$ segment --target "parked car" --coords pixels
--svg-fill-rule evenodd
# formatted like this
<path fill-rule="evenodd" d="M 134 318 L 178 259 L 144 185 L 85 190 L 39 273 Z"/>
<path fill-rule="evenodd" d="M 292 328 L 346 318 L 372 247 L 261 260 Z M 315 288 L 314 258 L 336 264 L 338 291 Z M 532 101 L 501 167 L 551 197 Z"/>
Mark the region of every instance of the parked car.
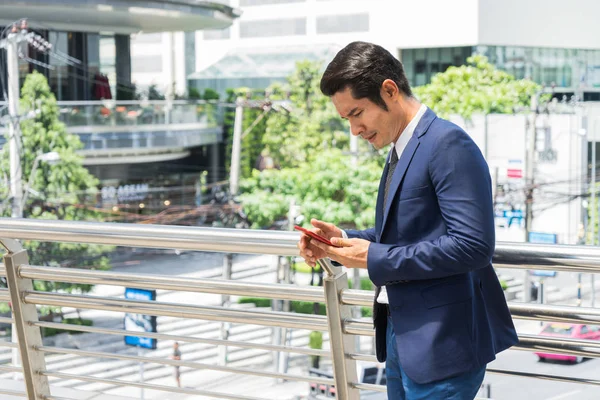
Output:
<path fill-rule="evenodd" d="M 600 325 L 577 324 L 561 323 L 546 323 L 543 327 L 539 334 L 540 336 L 559 337 L 574 339 L 600 340 Z M 551 359 L 567 361 L 574 363 L 578 363 L 584 360 L 582 356 L 558 354 L 542 352 L 533 353 L 536 354 L 541 362 L 547 359 Z"/>
<path fill-rule="evenodd" d="M 385 364 L 373 363 L 359 361 L 357 364 L 357 370 L 358 380 L 362 383 L 385 386 L 386 382 L 385 369 Z M 310 389 L 308 400 L 322 400 L 336 398 L 336 390 L 334 385 L 326 385 L 319 383 L 312 382 L 308 384 Z M 383 400 L 387 399 L 386 393 L 374 391 L 361 391 L 360 400 Z M 333 373 L 329 369 L 328 371 L 310 368 L 309 375 L 313 376 L 333 379 Z"/>

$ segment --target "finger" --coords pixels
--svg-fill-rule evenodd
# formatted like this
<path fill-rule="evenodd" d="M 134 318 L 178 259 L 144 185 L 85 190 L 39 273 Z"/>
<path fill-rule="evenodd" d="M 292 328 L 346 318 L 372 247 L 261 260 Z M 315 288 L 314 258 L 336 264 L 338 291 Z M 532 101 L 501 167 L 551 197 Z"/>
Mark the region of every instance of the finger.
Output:
<path fill-rule="evenodd" d="M 353 245 L 351 241 L 351 239 L 337 238 L 333 238 L 330 240 L 333 245 L 339 247 L 350 247 Z"/>
<path fill-rule="evenodd" d="M 335 225 L 322 221 L 318 220 L 313 218 L 312 220 L 311 218 L 311 223 L 314 227 L 322 230 L 328 232 L 333 230 L 333 226 Z"/>

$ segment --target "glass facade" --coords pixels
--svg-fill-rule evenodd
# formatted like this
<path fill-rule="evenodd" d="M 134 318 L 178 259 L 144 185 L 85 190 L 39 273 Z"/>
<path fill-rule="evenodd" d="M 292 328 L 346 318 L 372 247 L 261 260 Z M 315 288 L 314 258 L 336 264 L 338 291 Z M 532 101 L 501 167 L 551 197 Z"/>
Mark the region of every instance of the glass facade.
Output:
<path fill-rule="evenodd" d="M 600 50 L 589 50 L 501 46 L 478 46 L 474 49 L 476 53 L 486 55 L 494 65 L 520 78 L 529 78 L 538 83 L 548 86 L 554 85 L 561 88 L 600 88 Z"/>
<path fill-rule="evenodd" d="M 107 98 L 107 91 L 98 89 L 99 85 L 110 90 L 110 96 L 114 99 L 116 94 L 117 80 L 121 82 L 130 82 L 130 74 L 117 73 L 117 54 L 120 49 L 120 54 L 127 59 L 129 58 L 129 47 L 119 49 L 115 42 L 115 34 L 105 34 L 78 32 L 36 30 L 35 32 L 52 44 L 53 51 L 48 53 L 38 51 L 32 46 L 24 46 L 25 56 L 30 59 L 38 62 L 38 64 L 19 59 L 19 66 L 20 84 L 22 85 L 27 75 L 35 70 L 45 75 L 51 89 L 59 101 L 98 100 L 102 97 Z M 0 72 L 6 78 L 6 69 L 1 67 Z M 0 90 L 4 89 L 0 79 Z"/>
<path fill-rule="evenodd" d="M 429 83 L 432 76 L 439 72 L 443 72 L 450 66 L 457 66 L 465 64 L 468 57 L 474 54 L 481 54 L 487 56 L 490 62 L 500 69 L 506 71 L 519 79 L 530 79 L 542 85 L 570 90 L 600 89 L 600 50 L 588 50 L 526 47 L 506 46 L 480 46 L 415 49 L 404 49 L 399 51 L 399 57 L 403 63 L 409 81 L 414 87 Z"/>
<path fill-rule="evenodd" d="M 466 58 L 472 54 L 474 48 L 470 47 L 435 48 L 417 49 L 404 49 L 400 51 L 399 58 L 403 63 L 407 77 L 411 86 L 420 86 L 429 83 L 432 76 L 439 72 L 445 71 L 448 67 L 462 65 L 466 62 Z"/>

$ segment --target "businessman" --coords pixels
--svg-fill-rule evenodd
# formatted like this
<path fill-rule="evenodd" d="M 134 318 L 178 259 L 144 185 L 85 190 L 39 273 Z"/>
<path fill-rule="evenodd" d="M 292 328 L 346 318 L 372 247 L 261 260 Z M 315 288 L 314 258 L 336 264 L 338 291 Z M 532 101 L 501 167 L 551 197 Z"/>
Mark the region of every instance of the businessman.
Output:
<path fill-rule="evenodd" d="M 303 257 L 313 267 L 319 258 L 328 257 L 350 268 L 365 268 L 377 288 L 373 313 L 376 336 L 376 354 L 379 361 L 386 361 L 387 392 L 390 400 L 444 399 L 451 400 L 471 400 L 476 396 L 484 377 L 486 366 L 498 353 L 517 343 L 517 337 L 502 289 L 491 263 L 495 245 L 495 236 L 490 174 L 486 162 L 477 146 L 461 128 L 437 116 L 414 97 L 401 63 L 382 47 L 370 43 L 354 42 L 342 49 L 326 68 L 320 86 L 323 93 L 330 97 L 341 117 L 349 121 L 352 134 L 361 137 L 378 149 L 391 147 L 382 176 L 377 198 L 375 228 L 343 231 L 333 224 L 312 219 L 313 231 L 329 238 L 336 247 L 324 245 L 302 233 L 298 246 Z"/>

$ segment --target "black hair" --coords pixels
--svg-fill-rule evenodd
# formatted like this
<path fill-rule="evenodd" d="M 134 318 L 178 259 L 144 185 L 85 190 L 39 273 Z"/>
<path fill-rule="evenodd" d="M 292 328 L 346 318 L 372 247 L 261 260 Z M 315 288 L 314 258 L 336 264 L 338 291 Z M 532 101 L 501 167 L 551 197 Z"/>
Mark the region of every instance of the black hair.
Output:
<path fill-rule="evenodd" d="M 381 86 L 386 79 L 391 79 L 406 96 L 412 96 L 412 91 L 406 77 L 402 63 L 392 55 L 389 51 L 378 45 L 370 43 L 357 41 L 349 44 L 337 53 L 326 69 L 320 83 L 320 88 L 323 94 L 330 97 L 347 87 L 351 89 L 352 96 L 356 99 L 367 98 L 371 101 L 387 111 L 387 107 L 381 95 Z"/>

